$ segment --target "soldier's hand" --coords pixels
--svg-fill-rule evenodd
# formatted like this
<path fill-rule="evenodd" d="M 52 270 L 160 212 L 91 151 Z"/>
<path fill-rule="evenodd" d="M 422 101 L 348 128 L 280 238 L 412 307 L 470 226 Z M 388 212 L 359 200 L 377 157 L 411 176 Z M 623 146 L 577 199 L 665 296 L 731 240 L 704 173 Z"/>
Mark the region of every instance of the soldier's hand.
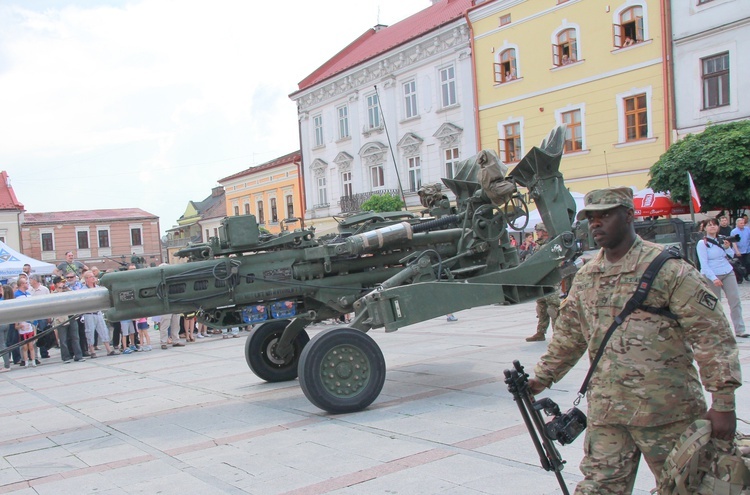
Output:
<path fill-rule="evenodd" d="M 534 378 L 530 378 L 528 381 L 528 385 L 530 390 L 533 395 L 536 395 L 544 391 L 547 387 L 541 383 L 541 382 Z"/>
<path fill-rule="evenodd" d="M 705 418 L 711 422 L 712 430 L 712 437 L 715 438 L 729 441 L 733 439 L 736 429 L 736 415 L 735 411 L 721 412 L 714 410 L 712 407 L 706 414 Z"/>

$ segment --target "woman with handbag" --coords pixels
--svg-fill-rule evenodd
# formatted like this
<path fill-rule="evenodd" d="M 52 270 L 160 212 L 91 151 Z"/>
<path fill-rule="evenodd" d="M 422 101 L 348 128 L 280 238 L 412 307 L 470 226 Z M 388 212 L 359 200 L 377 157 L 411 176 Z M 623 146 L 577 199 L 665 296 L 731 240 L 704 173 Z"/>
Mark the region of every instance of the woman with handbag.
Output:
<path fill-rule="evenodd" d="M 725 240 L 721 244 L 717 239 L 719 224 L 716 219 L 711 218 L 707 222 L 705 228 L 706 235 L 702 240 L 698 241 L 696 249 L 701 268 L 701 273 L 711 281 L 710 287 L 718 298 L 720 298 L 722 288 L 726 295 L 730 308 L 730 315 L 736 336 L 746 338 L 750 336 L 745 330 L 738 285 L 730 259 L 734 257 L 735 253 L 729 240 Z"/>

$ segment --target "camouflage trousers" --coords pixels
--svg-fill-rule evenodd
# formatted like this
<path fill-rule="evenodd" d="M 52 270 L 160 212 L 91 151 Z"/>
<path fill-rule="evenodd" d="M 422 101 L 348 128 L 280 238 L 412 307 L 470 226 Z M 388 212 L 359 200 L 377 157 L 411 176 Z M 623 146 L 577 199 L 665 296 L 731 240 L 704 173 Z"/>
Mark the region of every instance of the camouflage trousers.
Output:
<path fill-rule="evenodd" d="M 664 462 L 680 436 L 697 418 L 692 418 L 669 424 L 649 427 L 640 427 L 621 425 L 588 425 L 584 442 L 584 458 L 579 466 L 585 478 L 576 486 L 575 495 L 628 495 L 632 493 L 641 455 L 644 457 L 656 480 L 657 487 Z"/>
<path fill-rule="evenodd" d="M 551 322 L 554 330 L 554 323 L 558 316 L 560 304 L 560 294 L 556 291 L 536 300 L 536 311 L 538 320 L 537 331 L 538 334 L 545 334 Z"/>

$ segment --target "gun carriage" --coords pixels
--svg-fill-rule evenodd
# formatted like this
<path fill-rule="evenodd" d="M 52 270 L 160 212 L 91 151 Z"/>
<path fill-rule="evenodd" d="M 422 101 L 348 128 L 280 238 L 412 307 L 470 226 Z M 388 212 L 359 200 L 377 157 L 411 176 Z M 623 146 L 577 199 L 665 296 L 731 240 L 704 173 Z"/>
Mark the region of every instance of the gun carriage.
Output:
<path fill-rule="evenodd" d="M 509 174 L 493 152 L 484 151 L 463 163 L 454 178 L 442 180 L 457 198 L 454 206 L 436 187 L 423 201 L 431 215 L 426 218 L 403 212 L 387 214 L 362 214 L 342 220 L 336 237 L 317 240 L 312 229 L 298 229 L 275 236 L 261 234 L 253 215 L 225 217 L 218 238 L 185 248 L 178 254 L 189 259 L 188 263 L 106 274 L 100 281 L 103 288 L 4 302 L 0 307 L 0 321 L 9 322 L 105 309 L 109 321 L 196 311 L 200 323 L 216 328 L 255 324 L 245 344 L 245 357 L 250 368 L 259 378 L 271 382 L 299 379 L 302 390 L 313 404 L 332 413 L 361 411 L 377 398 L 385 381 L 385 362 L 382 352 L 367 331 L 383 327 L 386 332 L 463 309 L 496 303 L 515 304 L 553 292 L 560 279 L 560 265 L 574 257 L 578 248 L 571 227 L 576 207 L 559 169 L 564 139 L 564 127 L 555 129 L 540 147 L 533 148 Z M 519 228 L 529 212 L 519 193 L 513 193 L 516 184 L 528 188 L 529 197 L 535 202 L 552 240 L 520 265 L 516 248 L 510 245 L 507 226 Z M 351 323 L 319 332 L 310 340 L 306 328 L 311 324 L 354 312 Z"/>

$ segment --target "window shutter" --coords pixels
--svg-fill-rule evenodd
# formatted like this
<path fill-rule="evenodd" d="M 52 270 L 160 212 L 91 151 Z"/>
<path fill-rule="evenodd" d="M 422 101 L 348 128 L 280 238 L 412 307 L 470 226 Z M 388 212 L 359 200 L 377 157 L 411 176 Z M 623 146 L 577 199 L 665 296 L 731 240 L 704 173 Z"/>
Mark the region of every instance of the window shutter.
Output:
<path fill-rule="evenodd" d="M 623 41 L 622 36 L 623 30 L 622 26 L 618 24 L 613 24 L 613 43 L 614 47 L 619 48 L 623 47 Z"/>
<path fill-rule="evenodd" d="M 643 18 L 641 17 L 637 17 L 636 20 L 636 40 L 639 41 L 644 41 L 644 35 Z"/>
<path fill-rule="evenodd" d="M 494 82 L 497 83 L 501 83 L 503 82 L 502 77 L 502 64 L 498 63 L 494 63 Z"/>
<path fill-rule="evenodd" d="M 552 51 L 553 65 L 557 67 L 561 65 L 561 59 L 560 52 L 561 54 L 561 49 L 560 45 L 554 44 L 552 46 Z"/>

